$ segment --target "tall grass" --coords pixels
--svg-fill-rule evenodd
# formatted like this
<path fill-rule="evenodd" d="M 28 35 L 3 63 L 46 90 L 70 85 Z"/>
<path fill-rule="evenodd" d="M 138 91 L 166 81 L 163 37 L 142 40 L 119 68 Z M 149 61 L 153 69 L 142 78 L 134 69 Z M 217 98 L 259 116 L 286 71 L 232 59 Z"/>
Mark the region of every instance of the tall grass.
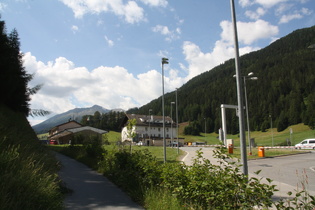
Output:
<path fill-rule="evenodd" d="M 58 184 L 57 173 L 58 165 L 48 149 L 39 144 L 36 135 L 30 126 L 25 116 L 21 114 L 12 112 L 11 110 L 3 106 L 0 106 L 0 181 L 0 209 L 62 209 L 62 195 Z"/>

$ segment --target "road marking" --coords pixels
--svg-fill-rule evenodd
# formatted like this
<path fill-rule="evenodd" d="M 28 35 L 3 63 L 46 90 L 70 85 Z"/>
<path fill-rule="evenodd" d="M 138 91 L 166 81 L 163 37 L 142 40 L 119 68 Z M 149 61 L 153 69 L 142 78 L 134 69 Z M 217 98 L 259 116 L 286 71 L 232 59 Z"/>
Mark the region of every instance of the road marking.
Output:
<path fill-rule="evenodd" d="M 315 171 L 315 166 L 313 166 L 311 167 L 310 168 L 314 173 Z"/>
<path fill-rule="evenodd" d="M 189 156 L 190 153 L 188 151 L 184 150 L 181 150 L 187 153 L 186 154 L 184 157 L 184 159 L 183 157 L 181 161 L 184 163 L 185 163 L 185 159 Z"/>

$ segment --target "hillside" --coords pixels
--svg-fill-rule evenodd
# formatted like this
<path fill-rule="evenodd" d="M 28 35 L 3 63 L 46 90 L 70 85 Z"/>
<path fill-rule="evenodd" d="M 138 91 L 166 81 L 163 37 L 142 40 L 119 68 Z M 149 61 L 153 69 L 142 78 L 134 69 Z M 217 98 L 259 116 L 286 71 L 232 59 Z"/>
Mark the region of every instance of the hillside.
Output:
<path fill-rule="evenodd" d="M 251 71 L 259 80 L 251 81 L 247 80 L 246 84 L 249 109 L 250 124 L 251 130 L 263 131 L 271 126 L 271 120 L 274 126 L 280 131 L 293 124 L 303 123 L 311 127 L 315 127 L 315 115 L 314 111 L 315 105 L 315 52 L 307 47 L 315 43 L 315 27 L 308 28 L 297 30 L 286 36 L 274 42 L 265 48 L 245 55 L 240 58 L 241 71 L 241 75 L 245 76 Z M 190 80 L 178 90 L 178 108 L 179 122 L 193 121 L 197 121 L 200 127 L 202 132 L 204 132 L 205 117 L 207 133 L 213 132 L 217 132 L 221 125 L 221 115 L 220 104 L 237 104 L 237 95 L 235 78 L 233 78 L 235 71 L 234 59 L 232 59 Z M 153 110 L 152 114 L 161 114 L 161 97 L 137 109 L 128 110 L 129 113 L 147 114 L 149 109 Z M 234 110 L 228 110 L 227 115 L 227 128 L 229 133 L 233 134 L 238 133 L 238 120 Z M 175 91 L 165 95 L 165 113 L 170 114 L 170 102 L 175 100 Z"/>
<path fill-rule="evenodd" d="M 0 203 L 1 209 L 37 209 L 39 206 L 42 209 L 62 209 L 62 197 L 57 180 L 57 163 L 53 156 L 46 147 L 42 146 L 37 139 L 36 135 L 27 120 L 24 114 L 19 112 L 15 112 L 5 106 L 0 104 L 0 115 L 1 119 L 0 124 L 0 192 Z"/>
<path fill-rule="evenodd" d="M 94 105 L 94 106 L 86 108 L 76 108 L 68 111 L 64 113 L 59 114 L 46 120 L 45 121 L 34 126 L 33 127 L 34 131 L 37 133 L 45 133 L 50 129 L 55 126 L 66 122 L 70 119 L 73 119 L 79 122 L 80 122 L 83 116 L 88 115 L 92 115 L 97 111 L 101 113 L 107 113 L 111 110 L 109 110 L 97 105 Z"/>

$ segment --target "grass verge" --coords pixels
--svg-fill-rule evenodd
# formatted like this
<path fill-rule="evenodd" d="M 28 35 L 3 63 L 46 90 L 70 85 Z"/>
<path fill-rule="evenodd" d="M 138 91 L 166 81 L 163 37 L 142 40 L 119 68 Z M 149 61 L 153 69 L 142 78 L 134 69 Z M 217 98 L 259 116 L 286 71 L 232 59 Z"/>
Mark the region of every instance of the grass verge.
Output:
<path fill-rule="evenodd" d="M 40 145 L 36 135 L 23 114 L 13 112 L 9 109 L 3 106 L 0 106 L 0 116 L 1 120 L 0 125 L 0 195 L 0 209 L 63 209 L 63 197 L 59 185 L 57 173 L 58 167 L 57 162 L 46 147 Z"/>

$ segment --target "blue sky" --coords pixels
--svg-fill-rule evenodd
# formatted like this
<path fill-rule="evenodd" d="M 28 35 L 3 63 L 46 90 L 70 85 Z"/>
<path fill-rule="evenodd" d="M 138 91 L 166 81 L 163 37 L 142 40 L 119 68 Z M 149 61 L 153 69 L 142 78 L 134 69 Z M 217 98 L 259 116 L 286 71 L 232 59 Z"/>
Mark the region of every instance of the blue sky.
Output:
<path fill-rule="evenodd" d="M 189 80 L 203 72 L 209 70 L 234 56 L 233 32 L 231 26 L 231 16 L 230 1 L 226 0 L 209 1 L 203 0 L 44 0 L 0 0 L 0 16 L 6 23 L 8 33 L 15 27 L 19 33 L 25 69 L 35 76 L 30 85 L 44 84 L 43 88 L 31 99 L 31 108 L 48 110 L 56 114 L 64 112 L 77 107 L 88 107 L 96 104 L 108 109 L 122 108 L 126 110 L 133 107 L 139 107 L 162 95 L 161 72 L 161 57 L 169 57 L 169 65 L 165 65 L 165 92 L 172 91 L 181 86 Z M 297 29 L 308 27 L 315 25 L 315 0 L 235 0 L 240 50 L 241 55 L 263 48 L 275 40 L 288 34 Z M 46 118 L 28 118 L 32 125 L 42 121 Z"/>

